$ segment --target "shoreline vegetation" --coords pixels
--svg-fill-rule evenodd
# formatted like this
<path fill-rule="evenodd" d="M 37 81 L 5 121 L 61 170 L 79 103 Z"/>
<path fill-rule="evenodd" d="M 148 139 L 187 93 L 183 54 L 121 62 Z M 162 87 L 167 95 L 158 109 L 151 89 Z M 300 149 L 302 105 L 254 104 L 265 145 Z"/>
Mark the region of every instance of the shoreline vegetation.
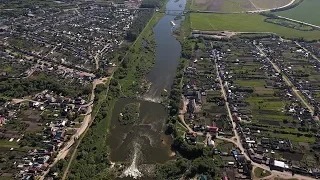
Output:
<path fill-rule="evenodd" d="M 137 123 L 135 122 L 139 121 L 139 113 L 140 103 L 136 102 L 138 103 L 132 103 L 126 104 L 119 115 L 119 117 L 118 119 L 120 124 L 123 125 L 127 125 Z"/>

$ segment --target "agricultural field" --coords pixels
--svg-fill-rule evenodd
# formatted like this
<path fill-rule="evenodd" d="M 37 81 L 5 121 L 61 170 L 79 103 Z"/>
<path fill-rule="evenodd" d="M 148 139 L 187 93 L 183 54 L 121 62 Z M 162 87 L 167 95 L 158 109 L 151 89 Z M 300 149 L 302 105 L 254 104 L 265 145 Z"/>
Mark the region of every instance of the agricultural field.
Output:
<path fill-rule="evenodd" d="M 208 11 L 212 11 L 225 13 L 242 12 L 257 10 L 266 9 L 271 9 L 284 6 L 288 4 L 292 1 L 290 0 L 267 0 L 269 1 L 261 0 L 210 0 L 192 0 L 191 5 L 191 10 Z"/>
<path fill-rule="evenodd" d="M 192 30 L 216 31 L 223 31 L 248 32 L 272 32 L 280 35 L 285 38 L 303 38 L 306 40 L 316 40 L 320 39 L 320 30 L 306 31 L 301 31 L 294 29 L 277 25 L 275 24 L 265 22 L 266 17 L 256 14 L 216 14 L 194 13 L 190 14 L 191 26 Z"/>
<path fill-rule="evenodd" d="M 319 8 L 320 4 L 320 1 L 318 0 L 304 0 L 303 2 L 296 7 L 288 10 L 276 12 L 274 14 L 285 17 L 301 21 L 312 24 L 320 26 L 320 18 L 319 20 L 320 14 Z"/>

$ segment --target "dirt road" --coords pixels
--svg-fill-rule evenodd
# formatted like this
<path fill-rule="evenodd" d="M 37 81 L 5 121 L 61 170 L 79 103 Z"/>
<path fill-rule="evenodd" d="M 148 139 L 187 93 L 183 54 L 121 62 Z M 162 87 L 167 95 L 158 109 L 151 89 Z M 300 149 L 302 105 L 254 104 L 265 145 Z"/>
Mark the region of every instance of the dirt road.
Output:
<path fill-rule="evenodd" d="M 246 11 L 249 13 L 258 13 L 265 12 L 273 10 L 281 9 L 287 7 L 291 5 L 295 2 L 295 0 L 291 0 L 291 2 L 283 6 L 275 8 L 267 9 L 262 9 L 258 7 L 253 3 L 250 1 L 251 3 L 257 10 L 251 11 Z"/>
<path fill-rule="evenodd" d="M 60 159 L 64 159 L 67 155 L 70 150 L 71 146 L 74 144 L 76 139 L 77 139 L 88 129 L 89 125 L 92 121 L 91 115 L 93 106 L 93 103 L 90 103 L 90 105 L 88 105 L 87 113 L 85 116 L 80 128 L 78 128 L 76 133 L 71 137 L 69 141 L 65 143 L 65 145 L 59 152 L 57 156 L 52 164 L 50 164 L 49 169 L 43 173 L 43 175 L 38 179 L 43 180 L 44 178 L 48 173 L 51 167 L 53 167 Z M 96 86 L 97 85 L 104 82 L 105 79 L 108 79 L 106 78 L 102 79 L 97 79 L 93 81 L 93 86 L 90 99 L 90 102 L 93 102 L 95 97 L 94 90 Z"/>

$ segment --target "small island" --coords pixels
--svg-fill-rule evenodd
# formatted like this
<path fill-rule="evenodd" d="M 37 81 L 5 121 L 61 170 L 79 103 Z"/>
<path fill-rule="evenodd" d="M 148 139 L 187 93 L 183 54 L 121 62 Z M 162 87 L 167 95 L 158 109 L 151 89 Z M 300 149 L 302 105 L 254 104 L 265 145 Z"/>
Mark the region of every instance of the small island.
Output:
<path fill-rule="evenodd" d="M 140 103 L 130 103 L 126 105 L 125 106 L 119 115 L 119 121 L 121 125 L 124 125 L 133 124 L 139 120 L 139 113 Z"/>

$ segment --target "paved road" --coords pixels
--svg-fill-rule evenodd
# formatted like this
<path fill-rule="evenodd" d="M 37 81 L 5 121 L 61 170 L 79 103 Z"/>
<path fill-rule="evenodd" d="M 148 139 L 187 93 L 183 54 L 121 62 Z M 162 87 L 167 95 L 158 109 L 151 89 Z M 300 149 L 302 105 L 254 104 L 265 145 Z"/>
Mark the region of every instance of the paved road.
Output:
<path fill-rule="evenodd" d="M 271 61 L 269 57 L 267 57 L 267 56 L 259 46 L 255 45 L 258 50 L 263 54 L 272 65 L 275 70 L 279 73 L 281 73 L 283 78 L 286 84 L 292 88 L 292 90 L 296 96 L 297 97 L 299 98 L 304 105 L 308 108 L 310 112 L 314 113 L 313 107 L 307 102 L 306 101 L 300 94 L 299 92 L 300 92 L 288 78 L 284 75 L 283 74 L 277 65 Z"/>

